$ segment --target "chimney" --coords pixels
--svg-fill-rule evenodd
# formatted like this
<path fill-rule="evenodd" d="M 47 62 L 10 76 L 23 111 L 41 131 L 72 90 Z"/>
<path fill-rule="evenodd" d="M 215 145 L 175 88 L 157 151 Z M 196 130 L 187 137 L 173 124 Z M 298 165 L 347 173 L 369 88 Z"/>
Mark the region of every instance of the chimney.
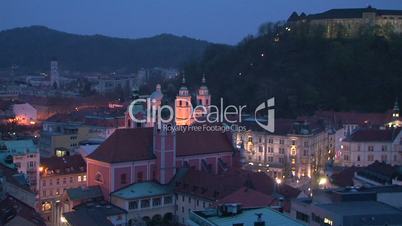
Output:
<path fill-rule="evenodd" d="M 257 220 L 258 221 L 254 222 L 254 226 L 265 226 L 265 221 L 263 221 L 262 216 L 264 214 L 260 213 L 256 213 L 257 219 Z"/>

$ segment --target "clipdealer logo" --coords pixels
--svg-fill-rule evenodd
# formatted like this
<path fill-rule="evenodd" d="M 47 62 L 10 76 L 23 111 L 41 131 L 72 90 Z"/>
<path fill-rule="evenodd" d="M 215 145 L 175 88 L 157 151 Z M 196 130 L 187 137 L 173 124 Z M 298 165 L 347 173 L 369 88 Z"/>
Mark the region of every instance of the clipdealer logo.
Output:
<path fill-rule="evenodd" d="M 171 131 L 216 131 L 218 130 L 223 132 L 230 131 L 246 131 L 245 127 L 239 125 L 242 121 L 244 115 L 246 114 L 243 112 L 247 106 L 243 105 L 238 106 L 232 105 L 224 106 L 223 98 L 220 99 L 220 104 L 207 106 L 197 105 L 195 108 L 190 101 L 182 100 L 187 107 L 188 113 L 185 118 L 179 118 L 184 124 L 190 126 L 172 126 L 172 124 L 176 124 L 177 109 L 169 105 L 158 106 L 155 101 L 148 98 L 142 98 L 132 101 L 128 107 L 128 112 L 131 119 L 134 123 L 144 123 L 152 125 L 156 125 L 159 129 L 165 129 Z M 271 98 L 257 106 L 254 112 L 254 118 L 256 123 L 265 130 L 272 133 L 275 131 L 275 98 Z M 260 112 L 267 117 L 266 119 L 257 117 Z M 212 125 L 213 124 L 222 123 L 223 126 Z M 139 111 L 135 106 L 141 106 Z M 263 112 L 264 108 L 268 111 Z M 199 124 L 210 124 L 208 125 L 201 125 Z M 143 106 L 147 106 L 144 110 Z"/>

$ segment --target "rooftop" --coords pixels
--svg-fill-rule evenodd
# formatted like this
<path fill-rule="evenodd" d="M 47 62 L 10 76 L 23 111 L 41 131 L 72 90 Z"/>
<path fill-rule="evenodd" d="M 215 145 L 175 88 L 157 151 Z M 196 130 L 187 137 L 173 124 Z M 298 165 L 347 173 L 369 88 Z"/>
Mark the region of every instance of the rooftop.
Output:
<path fill-rule="evenodd" d="M 345 141 L 354 142 L 393 142 L 393 141 L 401 131 L 401 128 L 395 128 L 397 129 L 391 128 L 393 129 L 361 129 L 351 134 L 351 136 L 345 139 Z"/>
<path fill-rule="evenodd" d="M 145 182 L 135 183 L 125 187 L 113 192 L 111 195 L 114 196 L 124 199 L 135 199 L 154 196 L 158 196 L 168 194 L 172 192 L 172 189 L 167 185 L 162 185 L 156 182 L 150 182 Z"/>
<path fill-rule="evenodd" d="M 86 172 L 86 163 L 82 157 L 81 155 L 72 155 L 70 156 L 59 157 L 55 156 L 48 158 L 41 158 L 41 167 L 43 167 L 43 171 L 42 174 L 49 175 L 58 174 L 62 175 L 63 174 L 67 174 L 82 173 Z"/>
<path fill-rule="evenodd" d="M 118 207 L 111 204 L 105 203 L 96 202 L 94 203 L 88 203 L 84 204 L 74 207 L 75 211 L 69 212 L 63 214 L 69 224 L 75 226 L 86 226 L 90 225 L 105 226 L 114 226 L 106 217 L 114 216 L 127 213 L 126 211 Z"/>
<path fill-rule="evenodd" d="M 32 139 L 26 139 L 22 140 L 0 140 L 0 152 L 2 146 L 5 147 L 8 152 L 13 155 L 23 154 L 32 153 L 37 153 L 38 150 L 36 146 L 33 142 Z"/>
<path fill-rule="evenodd" d="M 219 200 L 218 200 L 217 204 L 234 203 L 239 203 L 244 208 L 256 208 L 267 207 L 271 205 L 274 200 L 271 196 L 268 195 L 252 189 L 245 187 L 241 187 L 241 188 L 225 197 Z"/>
<path fill-rule="evenodd" d="M 146 160 L 155 158 L 153 154 L 153 138 L 154 128 L 132 128 L 128 129 L 118 129 L 92 153 L 86 157 L 103 162 L 113 163 Z M 176 156 L 182 156 L 195 155 L 216 153 L 225 152 L 233 152 L 233 147 L 229 137 L 224 133 L 218 132 L 208 132 L 188 131 L 183 133 L 181 132 L 176 133 Z"/>
<path fill-rule="evenodd" d="M 45 226 L 43 218 L 36 212 L 34 208 L 31 207 L 20 201 L 12 196 L 8 196 L 0 202 L 0 225 L 22 225 L 19 223 L 24 222 L 24 225 L 30 225 Z"/>
<path fill-rule="evenodd" d="M 326 204 L 317 204 L 317 206 L 326 210 L 343 216 L 366 215 L 375 215 L 398 214 L 402 215 L 402 211 L 398 209 L 383 203 L 374 201 L 355 201 L 351 202 L 342 202 Z"/>
<path fill-rule="evenodd" d="M 297 226 L 306 225 L 301 222 L 295 220 L 281 213 L 276 211 L 269 208 L 258 208 L 254 209 L 243 209 L 241 213 L 231 216 L 223 217 L 217 216 L 216 211 L 198 211 L 194 212 L 194 214 L 211 223 L 214 225 L 225 226 L 232 226 L 237 223 L 242 223 L 246 226 L 253 226 L 257 219 L 257 214 L 262 214 L 261 217 L 262 221 L 264 221 L 267 223 L 264 225 L 275 226 Z M 201 224 L 189 224 L 192 225 L 203 225 Z M 191 220 L 195 218 L 190 217 Z"/>
<path fill-rule="evenodd" d="M 66 190 L 68 196 L 70 200 L 81 200 L 86 199 L 103 198 L 103 195 L 101 190 L 99 186 L 88 186 L 90 187 L 81 188 L 83 187 L 71 188 Z"/>

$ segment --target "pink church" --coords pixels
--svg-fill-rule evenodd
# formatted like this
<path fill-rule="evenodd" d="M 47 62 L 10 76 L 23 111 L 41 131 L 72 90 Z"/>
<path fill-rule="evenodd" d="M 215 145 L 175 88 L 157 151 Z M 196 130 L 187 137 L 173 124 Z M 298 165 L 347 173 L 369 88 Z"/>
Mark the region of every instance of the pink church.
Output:
<path fill-rule="evenodd" d="M 232 167 L 234 161 L 232 157 L 234 152 L 230 134 L 226 134 L 221 132 L 212 132 L 192 131 L 172 133 L 154 128 L 129 128 L 125 129 L 118 129 L 102 144 L 91 154 L 87 158 L 87 178 L 88 186 L 99 185 L 106 199 L 109 199 L 109 194 L 118 189 L 136 182 L 155 180 L 162 184 L 168 183 L 174 176 L 177 170 L 182 167 L 189 167 L 202 171 L 206 171 L 218 174 Z"/>

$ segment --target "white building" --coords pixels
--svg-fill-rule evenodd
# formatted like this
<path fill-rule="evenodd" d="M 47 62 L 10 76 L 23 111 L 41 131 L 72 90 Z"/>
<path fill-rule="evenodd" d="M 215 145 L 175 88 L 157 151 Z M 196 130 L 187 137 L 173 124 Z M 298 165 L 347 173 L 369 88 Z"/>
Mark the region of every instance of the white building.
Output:
<path fill-rule="evenodd" d="M 341 151 L 339 154 L 339 159 L 338 164 L 344 166 L 355 166 L 362 167 L 367 166 L 377 161 L 386 163 L 392 165 L 399 165 L 402 163 L 401 159 L 401 138 L 402 134 L 400 128 L 392 128 L 390 129 L 361 129 L 356 131 L 342 142 Z"/>

